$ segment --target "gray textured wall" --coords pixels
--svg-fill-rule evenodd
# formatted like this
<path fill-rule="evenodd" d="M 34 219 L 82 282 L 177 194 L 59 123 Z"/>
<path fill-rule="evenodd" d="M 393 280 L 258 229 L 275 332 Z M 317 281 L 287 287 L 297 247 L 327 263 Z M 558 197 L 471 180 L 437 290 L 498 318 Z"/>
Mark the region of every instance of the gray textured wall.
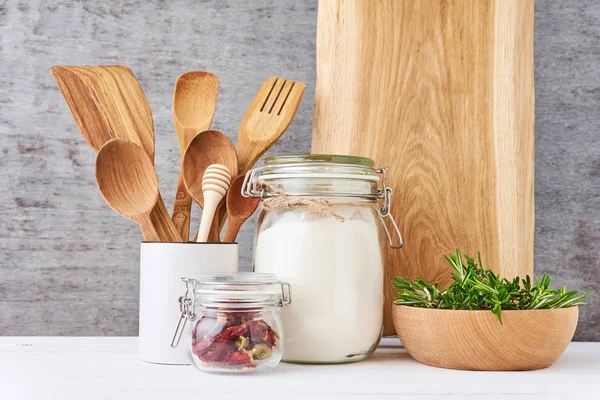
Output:
<path fill-rule="evenodd" d="M 137 328 L 138 244 L 141 238 L 135 225 L 111 212 L 96 189 L 93 172 L 94 153 L 81 138 L 68 109 L 48 70 L 51 65 L 124 63 L 134 70 L 153 108 L 156 131 L 156 165 L 163 195 L 169 207 L 176 184 L 179 151 L 171 120 L 171 96 L 175 77 L 187 70 L 209 70 L 219 75 L 221 87 L 214 127 L 235 138 L 240 118 L 262 80 L 274 74 L 306 82 L 307 90 L 296 120 L 271 152 L 304 152 L 309 149 L 315 74 L 316 1 L 222 1 L 108 1 L 0 1 L 0 300 L 0 335 L 136 335 Z M 563 1 L 537 0 L 535 24 L 536 90 L 536 273 L 551 272 L 557 283 L 584 290 L 600 288 L 600 115 L 600 5 L 595 0 Z M 577 340 L 600 340 L 600 294 L 583 309 Z M 251 260 L 251 225 L 242 232 L 242 265 L 249 267 Z"/>

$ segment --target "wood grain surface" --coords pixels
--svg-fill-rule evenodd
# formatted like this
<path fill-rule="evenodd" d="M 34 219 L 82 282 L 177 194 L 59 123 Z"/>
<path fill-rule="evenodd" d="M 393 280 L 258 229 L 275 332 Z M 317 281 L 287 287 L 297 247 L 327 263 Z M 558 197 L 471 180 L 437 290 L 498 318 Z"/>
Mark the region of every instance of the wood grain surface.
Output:
<path fill-rule="evenodd" d="M 320 0 L 317 33 L 317 81 L 311 152 L 358 155 L 373 158 L 378 166 L 389 165 L 389 183 L 393 190 L 392 211 L 405 238 L 405 247 L 398 251 L 384 246 L 387 283 L 395 276 L 420 277 L 445 285 L 450 283 L 449 269 L 442 255 L 459 247 L 472 256 L 480 250 L 488 266 L 507 277 L 533 273 L 534 206 L 533 202 L 534 154 L 533 9 L 533 0 L 486 1 L 412 0 L 355 1 L 351 2 Z M 395 295 L 391 285 L 386 285 L 385 334 L 392 334 L 391 303 Z"/>
<path fill-rule="evenodd" d="M 248 107 L 240 124 L 236 149 L 238 154 L 239 166 L 239 175 L 245 175 L 256 163 L 265 152 L 270 149 L 286 130 L 294 118 L 305 90 L 305 85 L 300 82 L 277 77 L 270 77 L 262 84 L 253 100 Z"/>
<path fill-rule="evenodd" d="M 111 66 L 57 66 L 50 68 L 62 93 L 85 140 L 97 151 L 111 138 L 122 137 L 141 145 L 154 162 L 154 131 L 152 112 L 144 94 L 132 71 L 128 67 L 120 65 Z"/>
<path fill-rule="evenodd" d="M 571 341 L 577 325 L 579 311 L 579 307 L 539 310 L 502 310 L 502 325 L 498 320 L 497 316 L 488 310 L 447 310 L 400 306 L 393 306 L 393 318 L 397 333 L 404 346 L 412 357 L 425 364 L 451 369 L 501 371 L 530 370 L 546 368 L 555 362 L 563 353 Z"/>
<path fill-rule="evenodd" d="M 227 225 L 222 242 L 235 242 L 236 238 L 241 227 L 255 212 L 260 202 L 259 197 L 245 197 L 241 195 L 245 175 L 240 175 L 232 182 L 226 196 Z"/>

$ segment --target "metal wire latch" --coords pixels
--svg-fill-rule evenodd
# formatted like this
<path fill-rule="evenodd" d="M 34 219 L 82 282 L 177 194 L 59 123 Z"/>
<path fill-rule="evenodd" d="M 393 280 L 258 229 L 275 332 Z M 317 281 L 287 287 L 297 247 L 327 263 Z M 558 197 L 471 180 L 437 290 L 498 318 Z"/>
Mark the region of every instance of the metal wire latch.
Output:
<path fill-rule="evenodd" d="M 184 296 L 179 297 L 178 301 L 180 305 L 180 316 L 170 346 L 176 348 L 180 341 L 185 327 L 188 320 L 195 321 L 196 315 L 194 310 L 195 298 L 195 293 L 196 281 L 192 279 L 182 278 L 182 280 L 186 285 L 186 291 Z"/>
<path fill-rule="evenodd" d="M 377 212 L 385 232 L 388 239 L 388 242 L 391 248 L 402 248 L 403 244 L 402 236 L 396 223 L 390 212 L 391 204 L 391 197 L 393 192 L 391 188 L 387 186 L 386 182 L 388 166 L 376 169 L 376 172 L 382 174 L 382 187 L 383 203 Z M 386 224 L 386 219 L 390 220 L 393 229 L 398 239 L 398 243 L 396 245 Z"/>
<path fill-rule="evenodd" d="M 286 306 L 290 305 L 292 301 L 291 292 L 291 287 L 290 283 L 282 281 L 278 281 L 278 282 L 281 286 L 281 304 L 282 306 Z M 287 294 L 286 291 L 286 287 L 287 289 Z"/>

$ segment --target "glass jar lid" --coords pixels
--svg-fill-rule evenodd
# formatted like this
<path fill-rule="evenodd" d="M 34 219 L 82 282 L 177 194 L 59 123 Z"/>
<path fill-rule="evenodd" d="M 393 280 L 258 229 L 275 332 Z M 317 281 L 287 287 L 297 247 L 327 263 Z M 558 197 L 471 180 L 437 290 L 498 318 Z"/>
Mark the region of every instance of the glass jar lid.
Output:
<path fill-rule="evenodd" d="M 193 320 L 197 319 L 196 307 L 229 311 L 244 310 L 242 311 L 257 310 L 266 307 L 282 306 L 291 304 L 291 288 L 289 283 L 280 281 L 273 274 L 253 273 L 242 273 L 203 275 L 192 278 L 181 278 L 185 285 L 185 294 L 179 298 L 180 308 L 181 313 L 171 343 L 171 347 L 177 347 L 188 320 Z"/>
<path fill-rule="evenodd" d="M 323 179 L 332 178 L 352 180 L 363 180 L 369 182 L 379 182 L 380 178 L 378 171 L 374 167 L 374 161 L 370 159 L 362 157 L 339 155 L 315 154 L 286 154 L 282 155 L 270 156 L 265 159 L 265 165 L 261 170 L 261 178 L 264 180 L 274 180 L 290 178 L 310 178 Z"/>
<path fill-rule="evenodd" d="M 182 278 L 186 284 L 191 285 L 194 297 L 194 304 L 205 308 L 234 309 L 250 309 L 271 306 L 283 306 L 291 303 L 291 291 L 289 283 L 279 281 L 274 274 L 246 272 L 211 275 L 201 275 L 194 278 Z"/>
<path fill-rule="evenodd" d="M 315 154 L 281 155 L 266 157 L 264 166 L 252 170 L 247 174 L 244 186 L 245 195 L 255 197 L 273 197 L 283 193 L 294 196 L 352 197 L 358 199 L 365 199 L 376 200 L 385 197 L 385 186 L 386 168 L 375 168 L 373 160 L 362 157 L 339 155 Z M 260 188 L 252 184 L 257 180 L 267 183 Z"/>
<path fill-rule="evenodd" d="M 360 205 L 377 206 L 377 212 L 391 248 L 402 248 L 402 238 L 397 225 L 390 213 L 392 189 L 386 183 L 388 167 L 375 168 L 373 160 L 361 157 L 320 154 L 308 154 L 292 155 L 291 154 L 266 157 L 264 166 L 249 170 L 244 179 L 241 192 L 242 196 L 262 198 L 263 208 L 272 197 L 304 197 L 304 208 L 310 199 L 312 206 L 316 204 L 328 207 L 343 204 L 356 206 Z M 398 240 L 394 242 L 386 223 L 388 219 Z M 289 206 L 292 202 L 284 202 L 278 208 Z M 317 201 L 311 198 L 322 200 Z"/>
<path fill-rule="evenodd" d="M 265 158 L 265 165 L 284 165 L 296 163 L 306 163 L 308 162 L 313 163 L 317 162 L 322 163 L 327 163 L 351 165 L 370 167 L 374 167 L 374 161 L 368 158 L 355 156 L 324 154 L 283 154 L 281 155 L 270 156 Z"/>

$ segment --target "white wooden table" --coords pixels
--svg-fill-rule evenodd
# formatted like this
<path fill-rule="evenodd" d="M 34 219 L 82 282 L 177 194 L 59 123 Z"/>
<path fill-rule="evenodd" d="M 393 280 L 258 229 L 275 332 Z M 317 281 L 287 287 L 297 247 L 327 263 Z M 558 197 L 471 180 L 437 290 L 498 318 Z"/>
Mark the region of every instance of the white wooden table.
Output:
<path fill-rule="evenodd" d="M 137 338 L 8 337 L 0 338 L 0 400 L 37 399 L 84 400 L 107 399 L 181 400 L 234 399 L 293 399 L 300 398 L 323 399 L 423 399 L 436 398 L 469 399 L 600 399 L 600 343 L 572 343 L 558 362 L 546 370 L 523 372 L 471 372 L 440 369 L 422 365 L 412 360 L 404 350 L 397 347 L 398 339 L 385 339 L 376 353 L 369 359 L 359 363 L 329 366 L 308 366 L 282 363 L 270 373 L 231 376 L 201 373 L 192 367 L 155 365 L 142 362 L 136 358 Z"/>

